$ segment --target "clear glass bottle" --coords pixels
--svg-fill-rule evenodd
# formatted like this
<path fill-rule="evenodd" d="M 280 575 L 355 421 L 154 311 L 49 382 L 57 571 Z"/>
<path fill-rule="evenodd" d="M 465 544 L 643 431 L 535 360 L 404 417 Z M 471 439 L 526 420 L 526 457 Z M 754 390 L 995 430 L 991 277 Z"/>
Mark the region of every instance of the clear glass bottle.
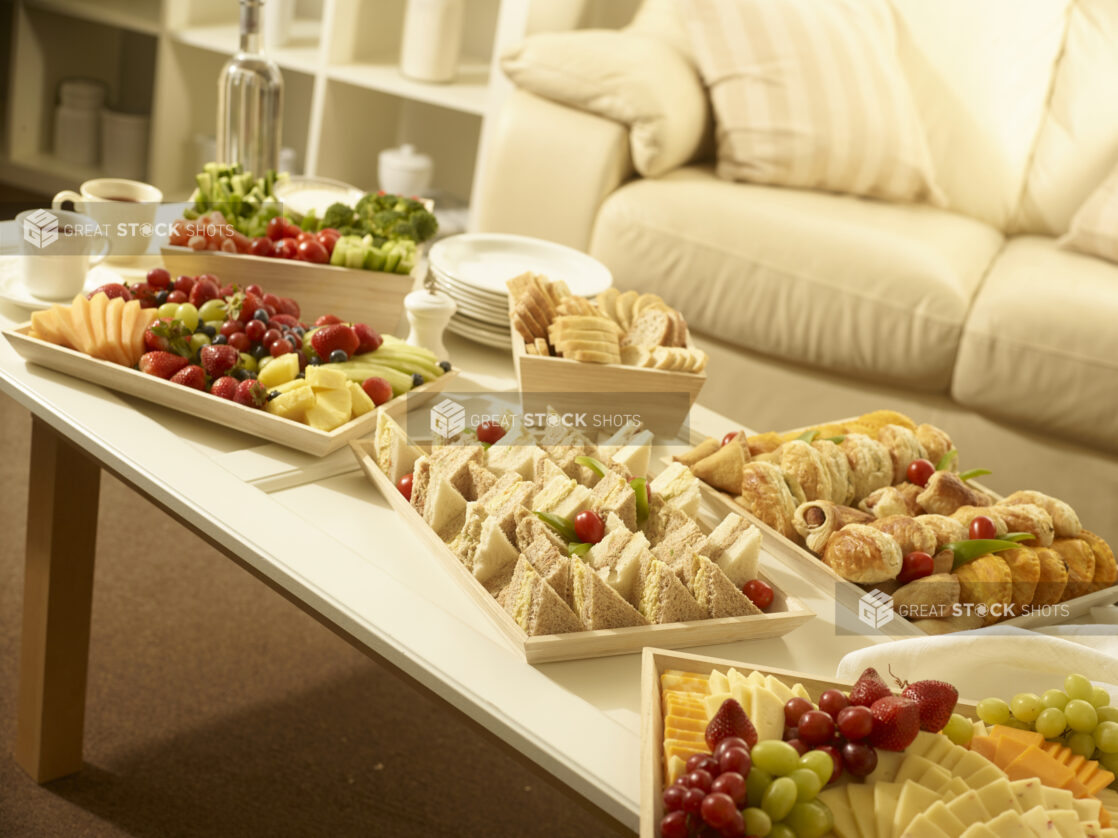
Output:
<path fill-rule="evenodd" d="M 260 31 L 261 15 L 264 0 L 240 0 L 240 45 L 238 51 L 225 65 L 219 78 L 216 146 L 218 162 L 225 164 L 238 163 L 258 177 L 278 168 L 281 145 L 283 80 L 278 66 L 263 54 Z"/>

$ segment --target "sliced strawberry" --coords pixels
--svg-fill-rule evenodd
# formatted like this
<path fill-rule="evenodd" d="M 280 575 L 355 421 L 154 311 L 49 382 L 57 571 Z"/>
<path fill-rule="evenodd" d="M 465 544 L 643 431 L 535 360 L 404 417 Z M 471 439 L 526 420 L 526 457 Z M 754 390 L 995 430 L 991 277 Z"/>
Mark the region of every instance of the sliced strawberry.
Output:
<path fill-rule="evenodd" d="M 369 326 L 363 323 L 357 323 L 352 328 L 358 339 L 357 354 L 376 351 L 382 344 L 383 340 L 379 334 Z"/>
<path fill-rule="evenodd" d="M 206 373 L 214 380 L 223 376 L 236 366 L 240 359 L 240 355 L 236 347 L 226 344 L 203 346 L 200 352 L 200 358 L 201 364 Z"/>
<path fill-rule="evenodd" d="M 879 699 L 893 695 L 892 691 L 874 668 L 870 667 L 862 672 L 850 693 L 850 704 L 870 707 Z"/>
<path fill-rule="evenodd" d="M 958 698 L 958 690 L 949 683 L 936 680 L 923 680 L 907 685 L 901 695 L 916 702 L 919 712 L 921 729 L 925 731 L 938 732 L 944 728 L 955 708 Z"/>
<path fill-rule="evenodd" d="M 132 300 L 132 295 L 128 288 L 124 285 L 119 283 L 108 283 L 97 288 L 87 295 L 87 299 L 92 299 L 96 294 L 103 293 L 111 299 L 119 297 L 124 299 L 126 302 Z"/>
<path fill-rule="evenodd" d="M 170 379 L 172 382 L 199 390 L 206 391 L 206 376 L 204 371 L 199 365 L 189 365 L 184 367 L 176 373 Z"/>
<path fill-rule="evenodd" d="M 168 351 L 150 351 L 141 356 L 138 366 L 141 372 L 165 379 L 169 379 L 188 364 L 188 360 L 182 356 Z"/>
<path fill-rule="evenodd" d="M 327 360 L 332 352 L 339 349 L 343 350 L 347 357 L 352 357 L 359 345 L 359 340 L 353 329 L 343 324 L 330 324 L 315 330 L 311 336 L 312 347 L 321 359 Z"/>
<path fill-rule="evenodd" d="M 210 394 L 229 400 L 233 400 L 238 387 L 241 382 L 230 376 L 223 376 L 214 381 L 210 390 Z"/>
<path fill-rule="evenodd" d="M 757 731 L 739 702 L 731 698 L 724 701 L 708 724 L 705 730 L 705 739 L 709 749 L 713 751 L 718 742 L 728 737 L 737 737 L 746 741 L 751 748 L 757 744 L 758 738 Z"/>
<path fill-rule="evenodd" d="M 233 400 L 239 404 L 259 409 L 263 407 L 266 401 L 266 392 L 261 384 L 254 379 L 247 379 L 244 381 L 240 382 L 234 394 Z"/>
<path fill-rule="evenodd" d="M 869 739 L 870 744 L 877 748 L 892 751 L 903 751 L 913 742 L 921 728 L 921 723 L 919 707 L 914 700 L 901 696 L 889 695 L 874 702 L 870 709 L 873 716 L 873 727 Z"/>
<path fill-rule="evenodd" d="M 196 307 L 200 307 L 209 300 L 219 298 L 220 289 L 216 283 L 205 274 L 197 279 L 189 293 L 188 301 Z"/>

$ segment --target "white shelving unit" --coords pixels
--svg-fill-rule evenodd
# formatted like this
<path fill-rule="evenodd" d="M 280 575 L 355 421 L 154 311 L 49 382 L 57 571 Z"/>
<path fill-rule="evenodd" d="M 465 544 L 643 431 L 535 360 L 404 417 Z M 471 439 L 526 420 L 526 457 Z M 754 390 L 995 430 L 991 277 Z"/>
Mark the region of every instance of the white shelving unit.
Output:
<path fill-rule="evenodd" d="M 452 84 L 427 84 L 406 78 L 397 69 L 406 0 L 297 0 L 296 17 L 288 43 L 266 50 L 282 69 L 285 83 L 283 145 L 295 148 L 299 171 L 345 180 L 366 189 L 377 188 L 376 155 L 384 148 L 409 141 L 435 159 L 435 188 L 444 196 L 468 204 L 478 173 L 488 122 L 498 110 L 508 87 L 498 68 L 498 55 L 546 17 L 549 26 L 620 26 L 629 18 L 638 0 L 467 0 L 459 74 Z M 0 39 L 10 44 L 10 64 L 0 76 L 0 103 L 4 113 L 0 144 L 0 181 L 48 194 L 112 172 L 62 163 L 50 151 L 58 82 L 73 75 L 95 78 L 108 84 L 110 107 L 151 115 L 147 180 L 161 188 L 169 200 L 188 196 L 196 169 L 195 136 L 215 133 L 218 71 L 238 46 L 238 0 L 0 0 Z"/>

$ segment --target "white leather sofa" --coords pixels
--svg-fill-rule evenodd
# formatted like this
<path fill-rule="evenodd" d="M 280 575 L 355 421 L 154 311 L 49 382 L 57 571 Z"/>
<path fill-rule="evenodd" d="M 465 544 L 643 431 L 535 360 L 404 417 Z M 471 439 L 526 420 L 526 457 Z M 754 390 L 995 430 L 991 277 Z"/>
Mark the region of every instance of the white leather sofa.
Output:
<path fill-rule="evenodd" d="M 1038 488 L 1069 499 L 1089 527 L 1118 540 L 1118 265 L 1061 249 L 1056 243 L 1077 209 L 1118 162 L 1118 2 L 1103 0 L 893 0 L 902 65 L 919 108 L 948 208 L 889 204 L 846 196 L 724 181 L 713 175 L 710 110 L 673 0 L 647 0 L 628 30 L 535 35 L 506 56 L 505 67 L 516 85 L 493 130 L 476 208 L 479 229 L 535 235 L 586 250 L 609 266 L 619 287 L 655 291 L 684 312 L 699 344 L 710 353 L 709 379 L 700 401 L 759 430 L 787 428 L 889 405 L 950 430 L 967 466 L 992 468 L 989 484 L 997 489 Z"/>

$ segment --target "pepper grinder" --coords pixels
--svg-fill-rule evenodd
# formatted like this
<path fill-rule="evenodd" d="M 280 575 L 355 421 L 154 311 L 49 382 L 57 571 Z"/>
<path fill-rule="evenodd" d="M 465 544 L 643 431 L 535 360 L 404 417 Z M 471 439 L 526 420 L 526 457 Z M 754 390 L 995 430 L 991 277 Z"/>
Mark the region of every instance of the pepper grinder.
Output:
<path fill-rule="evenodd" d="M 407 340 L 408 344 L 424 348 L 432 352 L 440 360 L 448 359 L 448 353 L 443 343 L 443 335 L 450 319 L 456 311 L 457 306 L 454 300 L 444 292 L 437 290 L 429 275 L 424 282 L 424 288 L 409 293 L 404 301 L 407 316 L 411 329 Z"/>

